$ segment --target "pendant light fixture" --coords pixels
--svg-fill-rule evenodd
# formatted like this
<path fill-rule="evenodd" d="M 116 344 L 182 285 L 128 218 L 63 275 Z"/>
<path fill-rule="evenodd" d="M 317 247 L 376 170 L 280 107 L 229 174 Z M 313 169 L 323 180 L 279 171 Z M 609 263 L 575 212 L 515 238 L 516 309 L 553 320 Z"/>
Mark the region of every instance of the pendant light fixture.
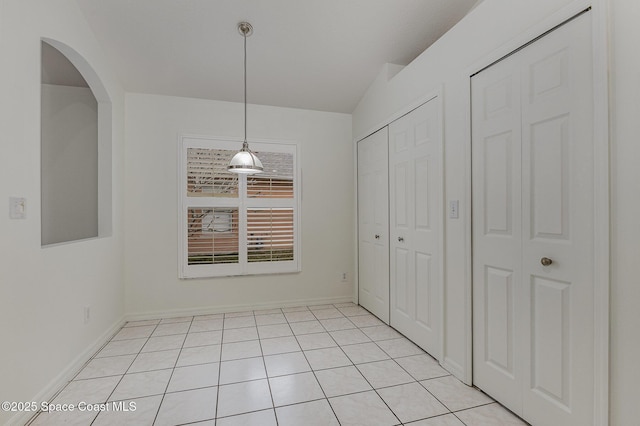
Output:
<path fill-rule="evenodd" d="M 231 160 L 227 168 L 229 172 L 240 174 L 251 174 L 260 173 L 264 170 L 261 162 L 258 158 L 249 148 L 247 140 L 247 52 L 246 47 L 247 43 L 247 39 L 253 32 L 252 26 L 247 22 L 240 22 L 238 25 L 238 30 L 244 39 L 244 139 L 242 148 Z"/>

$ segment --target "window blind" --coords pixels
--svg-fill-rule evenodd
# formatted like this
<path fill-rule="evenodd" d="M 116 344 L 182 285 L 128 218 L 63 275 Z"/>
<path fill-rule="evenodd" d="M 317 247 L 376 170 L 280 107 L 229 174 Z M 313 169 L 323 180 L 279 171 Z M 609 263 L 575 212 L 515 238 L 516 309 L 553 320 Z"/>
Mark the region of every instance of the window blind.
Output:
<path fill-rule="evenodd" d="M 188 223 L 188 265 L 194 265 L 228 263 L 238 263 L 239 259 L 238 214 L 238 209 L 193 207 L 188 209 L 187 219 Z"/>
<path fill-rule="evenodd" d="M 293 186 L 294 168 L 293 155 L 288 153 L 260 152 L 255 153 L 261 159 L 264 168 L 264 172 L 259 174 L 253 175 L 247 177 L 247 196 L 253 198 L 293 198 L 294 184 Z"/>
<path fill-rule="evenodd" d="M 293 222 L 294 217 L 293 209 L 287 208 L 267 208 L 257 209 L 247 210 L 247 238 L 248 262 L 268 262 L 288 260 L 293 260 L 294 229 Z"/>
<path fill-rule="evenodd" d="M 187 151 L 187 193 L 189 197 L 238 197 L 238 175 L 227 172 L 227 166 L 236 151 L 220 149 L 190 148 Z"/>

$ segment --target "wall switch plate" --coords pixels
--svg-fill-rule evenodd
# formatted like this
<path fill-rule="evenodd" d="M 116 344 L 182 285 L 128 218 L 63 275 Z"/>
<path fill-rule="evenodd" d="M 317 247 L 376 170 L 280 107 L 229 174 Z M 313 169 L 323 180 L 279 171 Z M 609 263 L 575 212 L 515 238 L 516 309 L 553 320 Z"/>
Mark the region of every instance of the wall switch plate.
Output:
<path fill-rule="evenodd" d="M 340 275 L 341 282 L 347 282 L 348 280 L 348 276 L 347 272 L 342 272 Z"/>
<path fill-rule="evenodd" d="M 26 219 L 26 199 L 19 197 L 9 197 L 10 211 L 10 219 Z"/>
<path fill-rule="evenodd" d="M 456 219 L 460 218 L 459 217 L 459 200 L 450 200 L 449 203 L 449 218 Z"/>

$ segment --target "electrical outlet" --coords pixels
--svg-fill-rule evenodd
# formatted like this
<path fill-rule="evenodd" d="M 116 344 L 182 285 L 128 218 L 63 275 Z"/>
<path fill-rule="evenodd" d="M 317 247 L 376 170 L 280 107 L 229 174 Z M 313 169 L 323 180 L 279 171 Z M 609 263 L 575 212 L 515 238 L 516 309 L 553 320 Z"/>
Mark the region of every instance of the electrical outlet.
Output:
<path fill-rule="evenodd" d="M 90 323 L 91 317 L 91 307 L 89 306 L 85 306 L 84 309 L 84 324 L 86 325 Z"/>
<path fill-rule="evenodd" d="M 340 274 L 340 278 L 341 282 L 347 282 L 348 280 L 348 276 L 347 272 L 343 272 Z"/>

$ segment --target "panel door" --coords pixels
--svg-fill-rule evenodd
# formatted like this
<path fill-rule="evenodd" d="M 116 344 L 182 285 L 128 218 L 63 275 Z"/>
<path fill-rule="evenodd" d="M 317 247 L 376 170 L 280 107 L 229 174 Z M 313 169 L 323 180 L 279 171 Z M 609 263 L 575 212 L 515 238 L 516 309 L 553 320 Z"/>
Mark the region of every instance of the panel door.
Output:
<path fill-rule="evenodd" d="M 435 98 L 389 125 L 390 226 L 391 278 L 391 325 L 439 360 L 441 356 L 441 296 L 442 274 L 441 267 L 442 251 L 441 247 L 442 229 L 442 144 L 439 113 L 439 100 Z"/>
<path fill-rule="evenodd" d="M 514 59 L 506 59 L 472 78 L 472 152 L 473 268 L 473 382 L 486 392 L 518 414 L 522 399 L 523 354 L 519 336 L 524 325 L 519 302 L 523 299 L 522 272 L 521 146 L 521 116 L 519 63 Z"/>
<path fill-rule="evenodd" d="M 364 139 L 358 143 L 358 213 L 359 257 L 358 261 L 359 283 L 359 304 L 366 308 L 384 322 L 389 324 L 389 217 L 388 174 L 388 129 L 386 127 Z"/>
<path fill-rule="evenodd" d="M 593 290 L 594 228 L 593 95 L 591 45 L 591 14 L 585 14 L 531 46 L 522 67 L 523 83 L 523 133 L 522 150 L 528 154 L 523 157 L 523 269 L 526 288 L 524 295 L 523 312 L 529 323 L 523 333 L 523 346 L 528 367 L 525 371 L 524 416 L 541 425 L 592 425 L 594 358 Z M 540 263 L 543 258 L 551 259 L 553 263 L 545 267 Z"/>
<path fill-rule="evenodd" d="M 473 175 L 474 383 L 534 425 L 593 425 L 593 330 L 593 211 L 594 193 L 593 174 L 591 16 L 587 12 L 514 55 L 472 78 Z"/>

